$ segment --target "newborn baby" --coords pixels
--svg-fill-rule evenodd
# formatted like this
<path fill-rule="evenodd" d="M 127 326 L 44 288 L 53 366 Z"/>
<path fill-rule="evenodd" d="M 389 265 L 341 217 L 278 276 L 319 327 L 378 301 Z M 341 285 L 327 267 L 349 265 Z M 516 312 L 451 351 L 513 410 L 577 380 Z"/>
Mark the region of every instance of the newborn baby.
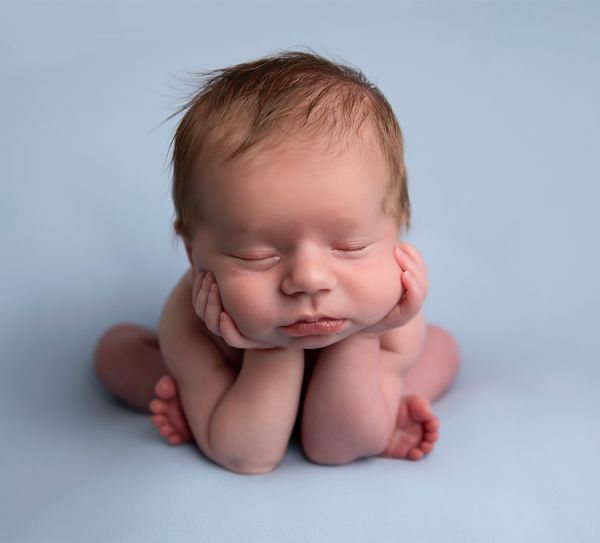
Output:
<path fill-rule="evenodd" d="M 459 351 L 453 338 L 443 329 L 426 324 L 422 308 L 428 286 L 426 267 L 417 249 L 399 240 L 411 217 L 401 131 L 391 108 L 381 92 L 356 70 L 308 53 L 290 52 L 212 72 L 188 104 L 173 141 L 173 195 L 176 213 L 175 230 L 184 242 L 190 266 L 169 296 L 162 312 L 158 334 L 131 324 L 113 327 L 99 340 L 95 363 L 98 376 L 111 392 L 132 406 L 152 411 L 155 424 L 171 445 L 193 440 L 206 456 L 223 467 L 239 473 L 258 474 L 273 470 L 280 462 L 295 429 L 308 459 L 321 464 L 343 464 L 370 455 L 418 460 L 431 451 L 437 439 L 439 423 L 430 404 L 448 388 L 459 368 Z"/>

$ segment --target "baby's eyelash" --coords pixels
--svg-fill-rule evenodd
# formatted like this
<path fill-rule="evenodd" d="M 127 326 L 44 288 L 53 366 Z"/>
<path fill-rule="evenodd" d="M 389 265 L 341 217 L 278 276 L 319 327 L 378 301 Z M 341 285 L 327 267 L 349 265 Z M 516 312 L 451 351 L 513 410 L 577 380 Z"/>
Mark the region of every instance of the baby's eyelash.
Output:
<path fill-rule="evenodd" d="M 252 263 L 263 263 L 268 262 L 272 260 L 277 260 L 279 257 L 275 255 L 267 255 L 269 256 L 261 257 L 256 257 L 252 258 L 239 256 L 234 257 L 242 261 Z"/>
<path fill-rule="evenodd" d="M 364 245 L 353 247 L 348 247 L 336 248 L 335 250 L 338 252 L 346 254 L 347 253 L 359 253 L 365 250 L 370 244 L 366 244 Z"/>
<path fill-rule="evenodd" d="M 280 259 L 279 255 L 254 256 L 248 255 L 243 256 L 239 255 L 228 255 L 232 258 L 244 269 L 258 271 L 265 271 L 274 267 L 279 263 Z"/>

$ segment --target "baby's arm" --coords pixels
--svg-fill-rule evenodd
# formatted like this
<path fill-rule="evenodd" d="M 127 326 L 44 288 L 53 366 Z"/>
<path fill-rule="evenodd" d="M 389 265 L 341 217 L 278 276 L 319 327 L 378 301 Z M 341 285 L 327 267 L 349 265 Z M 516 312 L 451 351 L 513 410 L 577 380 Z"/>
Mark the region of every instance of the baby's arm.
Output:
<path fill-rule="evenodd" d="M 242 335 L 237 328 L 233 320 L 224 309 L 221 302 L 219 290 L 214 275 L 209 271 L 196 272 L 193 268 L 188 273 L 188 281 L 192 286 L 192 304 L 196 314 L 204 323 L 207 329 L 223 344 L 227 346 L 242 349 L 263 349 L 272 347 L 272 345 L 250 339 Z"/>
<path fill-rule="evenodd" d="M 405 326 L 420 312 L 428 291 L 428 275 L 425 261 L 417 249 L 411 245 L 404 243 L 394 249 L 393 254 L 395 260 L 401 271 L 400 278 L 402 286 L 402 294 L 400 299 L 383 319 L 371 326 L 362 330 L 362 334 L 376 337 L 387 331 Z"/>
<path fill-rule="evenodd" d="M 403 286 L 403 296 L 383 320 L 324 349 L 321 353 L 308 387 L 304 406 L 302 436 L 304 447 L 310 457 L 324 463 L 348 462 L 358 457 L 380 454 L 387 446 L 397 418 L 403 383 L 403 374 L 414 363 L 422 348 L 426 327 L 422 306 L 427 289 L 426 269 L 420 255 L 411 247 L 404 246 L 408 252 L 394 254 L 402 272 L 400 276 Z"/>
<path fill-rule="evenodd" d="M 244 473 L 262 473 L 272 470 L 282 459 L 292 432 L 298 409 L 304 369 L 304 352 L 279 349 L 245 349 L 240 371 L 228 364 L 213 339 L 206 332 L 203 324 L 198 318 L 191 303 L 192 287 L 184 276 L 167 301 L 161 317 L 159 333 L 161 349 L 166 365 L 178 384 L 181 401 L 190 427 L 201 450 L 214 461 L 233 471 Z"/>

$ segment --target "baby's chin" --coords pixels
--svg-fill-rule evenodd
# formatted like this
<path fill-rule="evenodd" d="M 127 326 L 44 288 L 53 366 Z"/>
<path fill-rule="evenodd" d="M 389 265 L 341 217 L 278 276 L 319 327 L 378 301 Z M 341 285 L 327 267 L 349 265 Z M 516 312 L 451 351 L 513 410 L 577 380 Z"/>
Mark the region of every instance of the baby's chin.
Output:
<path fill-rule="evenodd" d="M 244 336 L 251 340 L 268 345 L 285 349 L 318 349 L 326 347 L 346 338 L 350 334 L 311 335 L 300 337 L 289 337 L 278 333 L 274 334 Z"/>
<path fill-rule="evenodd" d="M 337 335 L 314 335 L 310 336 L 306 336 L 298 338 L 294 338 L 285 345 L 281 345 L 284 347 L 293 347 L 307 349 L 319 349 L 327 347 L 341 340 L 347 336 Z"/>
<path fill-rule="evenodd" d="M 320 349 L 330 346 L 344 339 L 357 332 L 358 328 L 353 323 L 347 322 L 347 326 L 340 332 L 331 334 L 320 334 L 308 335 L 300 337 L 291 337 L 281 333 L 276 334 L 276 337 L 271 338 L 271 342 L 277 342 L 277 346 L 284 348 Z"/>

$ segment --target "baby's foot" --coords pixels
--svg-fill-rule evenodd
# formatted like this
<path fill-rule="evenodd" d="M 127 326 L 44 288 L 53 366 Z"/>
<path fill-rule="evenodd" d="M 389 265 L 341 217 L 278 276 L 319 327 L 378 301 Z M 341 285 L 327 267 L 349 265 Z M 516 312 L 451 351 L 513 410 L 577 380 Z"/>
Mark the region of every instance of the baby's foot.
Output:
<path fill-rule="evenodd" d="M 186 419 L 178 396 L 177 385 L 173 378 L 169 376 L 164 376 L 156 383 L 154 391 L 157 397 L 150 402 L 149 407 L 152 414 L 152 422 L 158 429 L 161 435 L 166 438 L 167 442 L 172 445 L 178 445 L 188 441 L 192 441 L 192 434 Z"/>
<path fill-rule="evenodd" d="M 429 399 L 419 395 L 409 395 L 402 398 L 399 406 L 396 429 L 388 446 L 380 456 L 391 458 L 404 458 L 414 460 L 419 460 L 426 454 L 432 451 L 434 444 L 438 439 L 439 420 L 433 413 Z"/>

